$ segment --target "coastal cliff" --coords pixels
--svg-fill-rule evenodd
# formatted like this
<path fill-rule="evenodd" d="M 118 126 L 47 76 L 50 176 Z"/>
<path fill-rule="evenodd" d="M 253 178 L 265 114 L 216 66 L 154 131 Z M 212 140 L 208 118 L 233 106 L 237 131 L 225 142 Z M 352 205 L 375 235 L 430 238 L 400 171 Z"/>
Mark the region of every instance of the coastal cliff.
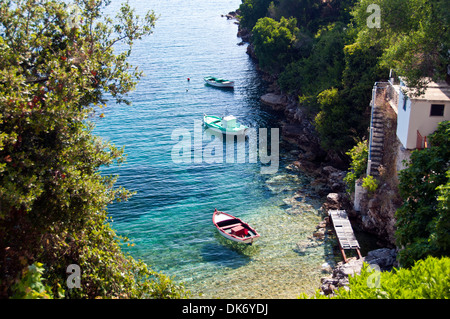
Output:
<path fill-rule="evenodd" d="M 291 165 L 312 177 L 311 184 L 319 195 L 327 195 L 321 210 L 325 213 L 331 209 L 345 209 L 355 232 L 363 236 L 376 235 L 378 246 L 385 247 L 389 261 L 398 260 L 400 267 L 408 267 L 428 256 L 448 256 L 448 188 L 450 184 L 448 166 L 449 121 L 443 118 L 433 122 L 435 131 L 426 133 L 426 139 L 417 126 L 417 145 L 415 139 L 416 128 L 404 123 L 412 119 L 413 102 L 408 106 L 410 95 L 421 95 L 430 88 L 428 80 L 449 82 L 448 65 L 427 58 L 431 53 L 444 61 L 448 54 L 448 39 L 440 30 L 442 25 L 447 25 L 442 4 L 429 4 L 425 1 L 413 1 L 404 10 L 404 17 L 415 17 L 399 24 L 394 15 L 389 14 L 396 6 L 390 1 L 378 1 L 377 8 L 384 12 L 382 21 L 374 28 L 368 17 L 370 1 L 339 2 L 314 1 L 306 5 L 301 1 L 268 1 L 245 0 L 241 5 L 239 36 L 248 43 L 247 54 L 256 61 L 262 77 L 268 84 L 268 91 L 260 98 L 263 104 L 284 115 L 280 125 L 283 139 L 291 143 L 298 158 Z M 360 260 L 336 267 L 333 272 L 336 278 L 324 278 L 321 292 L 326 294 L 333 293 L 334 288 L 345 284 L 341 279 L 360 266 L 371 253 L 372 247 L 358 254 Z M 392 93 L 382 89 L 386 85 L 393 87 L 396 76 L 401 75 L 405 88 L 401 89 L 403 108 L 397 101 L 391 106 L 379 99 L 379 94 L 390 95 L 387 100 L 392 99 Z M 333 229 L 324 214 L 324 220 L 311 238 L 333 239 Z M 299 244 L 300 251 L 314 245 L 313 241 Z M 424 112 L 418 122 L 422 124 L 430 120 Z M 440 98 L 439 103 L 448 100 L 448 95 Z M 429 117 L 434 116 L 432 103 Z M 408 31 L 421 30 L 420 35 Z M 405 142 L 406 133 L 412 138 Z M 411 60 L 411 56 L 424 58 Z M 433 26 L 424 30 L 423 25 Z M 427 107 L 418 107 L 425 112 Z"/>
<path fill-rule="evenodd" d="M 298 149 L 298 158 L 291 164 L 294 168 L 303 172 L 312 179 L 311 185 L 317 194 L 327 198 L 322 207 L 324 211 L 331 209 L 346 209 L 354 224 L 358 229 L 376 236 L 380 247 L 395 248 L 394 229 L 395 218 L 394 214 L 399 201 L 390 202 L 394 199 L 398 199 L 396 188 L 396 182 L 393 177 L 381 185 L 378 192 L 370 197 L 366 195 L 361 203 L 361 210 L 357 212 L 353 206 L 354 194 L 349 195 L 346 190 L 346 185 L 344 181 L 348 168 L 348 160 L 336 151 L 330 150 L 326 151 L 322 148 L 320 138 L 313 124 L 314 119 L 309 110 L 300 104 L 297 96 L 283 92 L 278 85 L 276 76 L 258 68 L 261 74 L 262 79 L 267 82 L 267 92 L 261 96 L 261 102 L 275 111 L 284 113 L 284 118 L 281 122 L 281 138 Z M 247 54 L 258 64 L 251 38 L 250 33 L 247 29 L 239 27 L 238 37 L 248 43 Z M 391 155 L 387 151 L 386 160 Z M 390 138 L 385 141 L 390 144 Z M 393 125 L 390 121 L 388 125 Z"/>
<path fill-rule="evenodd" d="M 313 119 L 309 117 L 307 111 L 296 101 L 296 97 L 282 93 L 276 87 L 276 82 L 268 86 L 271 91 L 261 96 L 261 102 L 275 110 L 283 112 L 285 117 L 281 127 L 282 138 L 291 143 L 300 150 L 298 158 L 293 164 L 307 175 L 313 178 L 311 185 L 320 196 L 332 195 L 333 200 L 324 203 L 324 209 L 345 209 L 358 228 L 377 237 L 380 246 L 391 248 L 395 247 L 395 210 L 402 204 L 398 192 L 398 181 L 395 163 L 399 161 L 398 157 L 403 155 L 398 154 L 399 143 L 395 135 L 395 129 L 396 123 L 390 108 L 385 106 L 382 111 L 386 127 L 385 149 L 381 167 L 380 186 L 374 194 L 363 193 L 358 212 L 353 207 L 355 193 L 348 194 L 344 180 L 348 169 L 348 163 L 334 151 L 324 151 L 320 144 L 320 139 L 312 123 Z"/>

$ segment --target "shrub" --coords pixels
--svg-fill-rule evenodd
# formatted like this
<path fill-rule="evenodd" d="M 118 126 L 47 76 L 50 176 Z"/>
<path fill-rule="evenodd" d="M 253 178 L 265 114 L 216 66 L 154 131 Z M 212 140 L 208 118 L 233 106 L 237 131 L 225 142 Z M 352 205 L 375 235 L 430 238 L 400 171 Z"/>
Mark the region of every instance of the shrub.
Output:
<path fill-rule="evenodd" d="M 399 191 L 404 201 L 403 205 L 396 211 L 396 235 L 397 245 L 404 248 L 399 253 L 399 259 L 402 265 L 409 266 L 415 261 L 429 255 L 438 257 L 450 255 L 450 237 L 447 232 L 450 224 L 450 213 L 448 209 L 448 188 L 449 178 L 447 174 L 449 167 L 448 160 L 450 156 L 450 121 L 443 121 L 439 125 L 435 133 L 429 136 L 431 147 L 426 149 L 413 151 L 406 169 L 402 170 L 399 174 Z"/>
<path fill-rule="evenodd" d="M 349 291 L 342 287 L 338 289 L 333 297 L 323 296 L 318 289 L 312 298 L 317 299 L 409 299 L 446 299 L 450 298 L 450 258 L 444 257 L 439 259 L 435 257 L 429 257 L 424 260 L 417 261 L 411 269 L 402 268 L 394 270 L 390 272 L 375 272 L 372 267 L 365 263 L 359 275 L 349 277 Z M 299 298 L 309 298 L 306 294 L 302 294 Z"/>
<path fill-rule="evenodd" d="M 276 73 L 287 64 L 292 61 L 294 49 L 293 46 L 296 40 L 296 36 L 299 30 L 296 26 L 297 22 L 295 18 L 286 19 L 283 16 L 279 22 L 271 18 L 265 17 L 260 19 L 259 19 L 252 31 L 253 35 L 252 39 L 255 49 L 255 53 L 258 59 L 260 67 L 273 73 Z"/>
<path fill-rule="evenodd" d="M 118 103 L 128 103 L 127 94 L 135 88 L 143 72 L 127 63 L 134 41 L 150 34 L 156 20 L 152 10 L 139 19 L 127 2 L 122 5 L 115 19 L 103 16 L 103 11 L 111 2 L 104 0 L 75 1 L 76 5 L 70 6 L 63 0 L 0 1 L 0 251 L 0 297 L 35 298 L 65 297 L 78 298 L 138 298 L 142 297 L 171 298 L 185 295 L 182 288 L 170 283 L 168 278 L 153 271 L 121 250 L 121 240 L 111 228 L 106 207 L 116 201 L 123 201 L 131 196 L 131 192 L 115 185 L 117 176 L 102 176 L 100 168 L 125 161 L 123 150 L 93 135 L 93 124 L 88 121 L 94 105 L 104 104 L 107 97 Z M 82 270 L 80 289 L 67 289 L 62 297 L 59 288 L 65 286 L 67 265 L 77 264 Z M 112 48 L 119 41 L 123 46 L 119 53 Z"/>
<path fill-rule="evenodd" d="M 350 156 L 351 160 L 349 172 L 345 176 L 344 180 L 347 186 L 348 192 L 354 192 L 355 182 L 359 177 L 365 173 L 367 166 L 368 148 L 367 143 L 367 139 L 359 142 L 350 150 L 345 154 Z"/>
<path fill-rule="evenodd" d="M 26 268 L 21 278 L 12 288 L 13 292 L 12 299 L 53 299 L 53 294 L 50 287 L 42 282 L 45 280 L 42 276 L 44 269 L 42 263 L 36 262 Z M 58 293 L 59 296 L 64 296 L 64 290 L 59 286 Z"/>
<path fill-rule="evenodd" d="M 374 193 L 378 187 L 378 182 L 373 176 L 369 175 L 368 176 L 363 178 L 363 182 L 362 186 L 370 193 Z"/>

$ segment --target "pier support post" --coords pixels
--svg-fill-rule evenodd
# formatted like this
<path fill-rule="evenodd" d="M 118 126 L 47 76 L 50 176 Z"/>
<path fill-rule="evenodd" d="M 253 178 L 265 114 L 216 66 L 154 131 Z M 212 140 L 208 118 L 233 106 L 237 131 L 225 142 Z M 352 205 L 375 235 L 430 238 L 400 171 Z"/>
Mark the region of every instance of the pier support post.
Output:
<path fill-rule="evenodd" d="M 348 261 L 346 257 L 345 251 L 344 250 L 340 244 L 339 246 L 340 250 L 343 257 L 345 263 L 349 262 Z"/>

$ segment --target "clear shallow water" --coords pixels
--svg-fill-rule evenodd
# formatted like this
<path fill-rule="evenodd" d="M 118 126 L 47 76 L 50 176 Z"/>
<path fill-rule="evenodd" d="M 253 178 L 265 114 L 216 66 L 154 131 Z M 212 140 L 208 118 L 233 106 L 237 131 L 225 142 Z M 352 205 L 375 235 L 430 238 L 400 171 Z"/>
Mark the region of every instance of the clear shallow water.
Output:
<path fill-rule="evenodd" d="M 176 127 L 187 129 L 193 135 L 195 121 L 201 120 L 203 113 L 214 115 L 233 114 L 246 125 L 257 128 L 272 128 L 279 127 L 276 115 L 258 102 L 265 87 L 246 53 L 246 46 L 238 46 L 237 24 L 220 16 L 238 8 L 241 0 L 138 1 L 129 2 L 140 13 L 152 8 L 160 17 L 152 35 L 137 43 L 130 62 L 140 67 L 146 75 L 130 95 L 131 106 L 109 104 L 103 111 L 105 118 L 95 118 L 96 126 L 95 133 L 119 146 L 125 145 L 127 164 L 103 169 L 106 174 L 120 174 L 118 184 L 138 193 L 127 202 L 112 204 L 109 209 L 117 232 L 130 238 L 136 246 L 126 248 L 133 256 L 182 282 L 196 295 L 209 298 L 295 298 L 302 292 L 312 293 L 319 285 L 322 264 L 326 261 L 329 248 L 324 245 L 299 250 L 297 244 L 308 240 L 320 219 L 318 211 L 320 204 L 309 189 L 307 179 L 284 168 L 294 159 L 283 145 L 280 154 L 280 166 L 276 175 L 260 175 L 260 163 L 213 164 L 201 163 L 175 164 L 170 156 L 176 142 L 170 138 Z M 262 236 L 253 246 L 243 248 L 229 243 L 217 234 L 211 219 L 214 208 L 236 215 L 251 223 Z M 214 75 L 235 80 L 236 88 L 230 91 L 205 86 L 203 76 Z M 299 195 L 296 214 L 289 213 L 283 200 L 292 196 L 296 191 Z M 117 10 L 119 1 L 113 1 L 110 11 Z"/>

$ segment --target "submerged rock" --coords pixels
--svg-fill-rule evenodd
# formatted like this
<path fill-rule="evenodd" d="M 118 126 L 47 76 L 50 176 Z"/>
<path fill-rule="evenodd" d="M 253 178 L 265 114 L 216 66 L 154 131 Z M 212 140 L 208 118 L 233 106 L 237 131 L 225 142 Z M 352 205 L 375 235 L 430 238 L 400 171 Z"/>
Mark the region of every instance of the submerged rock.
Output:
<path fill-rule="evenodd" d="M 323 244 L 323 242 L 312 239 L 308 239 L 297 243 L 295 249 L 294 247 L 294 251 L 300 254 L 305 254 L 308 249 L 315 248 Z"/>
<path fill-rule="evenodd" d="M 316 232 L 312 233 L 314 234 L 312 235 L 318 239 L 323 240 L 325 238 L 325 234 L 326 230 L 325 228 L 319 228 Z"/>
<path fill-rule="evenodd" d="M 340 287 L 348 289 L 349 280 L 349 276 L 354 276 L 361 273 L 361 271 L 364 262 L 365 262 L 371 265 L 378 271 L 390 271 L 393 267 L 397 266 L 396 257 L 397 253 L 395 249 L 382 248 L 368 252 L 367 256 L 361 259 L 357 259 L 354 257 L 348 259 L 348 263 L 339 262 L 334 269 L 331 276 L 321 278 L 321 291 L 326 295 L 334 293 L 334 290 Z"/>
<path fill-rule="evenodd" d="M 276 194 L 286 191 L 297 190 L 302 181 L 298 175 L 290 174 L 279 174 L 281 175 L 276 175 L 270 178 L 266 181 L 266 185 L 269 189 L 271 191 Z"/>
<path fill-rule="evenodd" d="M 261 96 L 261 102 L 265 104 L 270 106 L 275 109 L 283 109 L 285 108 L 287 104 L 287 100 L 286 96 L 282 95 L 278 95 L 273 93 L 268 93 Z"/>

